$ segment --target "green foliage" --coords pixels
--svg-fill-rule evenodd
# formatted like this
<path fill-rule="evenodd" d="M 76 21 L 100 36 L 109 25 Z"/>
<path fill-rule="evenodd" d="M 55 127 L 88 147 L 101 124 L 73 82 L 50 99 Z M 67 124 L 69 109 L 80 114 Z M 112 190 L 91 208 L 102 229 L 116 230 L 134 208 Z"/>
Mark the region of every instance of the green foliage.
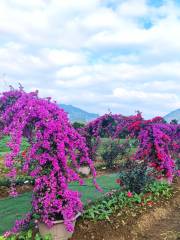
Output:
<path fill-rule="evenodd" d="M 139 193 L 143 191 L 147 185 L 153 181 L 152 177 L 150 175 L 150 169 L 148 169 L 145 163 L 131 160 L 128 160 L 124 167 L 126 171 L 120 172 L 119 177 L 126 189 L 131 191 L 132 192 Z"/>
<path fill-rule="evenodd" d="M 72 124 L 75 129 L 83 128 L 85 125 L 85 123 L 79 122 L 75 122 Z"/>
<path fill-rule="evenodd" d="M 178 120 L 176 119 L 172 119 L 170 122 L 170 124 L 178 124 Z"/>
<path fill-rule="evenodd" d="M 8 136 L 2 136 L 4 137 L 0 138 L 0 156 L 2 156 L 6 154 L 6 153 L 10 151 L 9 147 L 5 144 L 7 144 L 8 141 L 9 143 L 10 137 Z M 29 144 L 25 138 L 23 138 L 21 146 L 21 150 L 24 151 L 29 145 Z"/>
<path fill-rule="evenodd" d="M 180 170 L 180 158 L 177 158 L 179 159 L 175 159 L 177 160 L 175 161 L 177 170 Z"/>
<path fill-rule="evenodd" d="M 155 181 L 153 182 L 149 185 L 146 187 L 145 191 L 147 192 L 151 192 L 154 196 L 154 198 L 159 198 L 161 196 L 166 198 L 170 198 L 171 197 L 173 192 L 172 191 L 172 187 L 165 181 Z"/>
<path fill-rule="evenodd" d="M 52 240 L 52 236 L 49 234 L 48 233 L 45 237 L 41 237 L 41 235 L 39 233 L 33 234 L 33 232 L 30 228 L 28 231 L 24 231 L 14 235 L 12 235 L 8 237 L 6 237 L 0 236 L 0 240 Z"/>
<path fill-rule="evenodd" d="M 0 240 L 4 240 L 6 239 L 2 236 L 0 236 Z"/>
<path fill-rule="evenodd" d="M 83 215 L 84 220 L 85 219 L 98 220 L 105 220 L 103 219 L 109 220 L 109 216 L 113 213 L 116 208 L 117 210 L 118 204 L 118 200 L 117 195 L 112 195 L 114 196 L 104 198 L 104 200 L 100 201 L 97 202 L 90 206 L 88 206 Z"/>
<path fill-rule="evenodd" d="M 18 185 L 30 184 L 33 185 L 34 183 L 34 179 L 32 177 L 23 175 L 20 175 L 16 177 L 15 184 Z M 4 186 L 8 187 L 12 184 L 11 183 L 10 179 L 6 178 L 0 178 L 0 186 Z"/>
<path fill-rule="evenodd" d="M 148 187 L 146 187 L 145 191 L 140 193 L 140 194 L 135 193 L 131 195 L 128 194 L 132 192 L 128 192 L 125 191 L 121 192 L 111 192 L 102 200 L 94 203 L 86 207 L 85 212 L 84 210 L 83 218 L 96 221 L 101 220 L 110 220 L 110 215 L 117 211 L 115 210 L 120 210 L 126 207 L 129 207 L 133 211 L 136 207 L 140 207 L 144 206 L 148 207 L 152 207 L 153 203 L 158 201 L 162 198 L 170 198 L 172 195 L 172 189 L 167 183 L 163 182 L 153 182 L 148 185 Z"/>
<path fill-rule="evenodd" d="M 115 139 L 105 138 L 101 138 L 101 141 L 97 150 L 98 155 L 100 155 L 105 164 L 105 165 L 107 168 L 111 168 L 117 165 L 121 164 L 129 159 L 132 154 L 136 151 L 137 147 L 137 141 L 136 141 L 133 139 Z"/>
<path fill-rule="evenodd" d="M 104 145 L 104 150 L 101 155 L 103 160 L 105 163 L 107 168 L 112 168 L 114 166 L 116 158 L 118 157 L 120 149 L 119 148 L 119 143 L 116 141 L 112 141 L 112 140 L 110 141 Z"/>
<path fill-rule="evenodd" d="M 128 193 L 123 191 L 124 192 L 114 192 L 116 193 L 111 192 L 102 200 L 97 202 L 92 205 L 88 206 L 83 215 L 83 218 L 87 219 L 96 220 L 94 221 L 101 220 L 109 220 L 109 216 L 117 210 L 122 209 L 125 207 L 132 207 L 134 203 L 141 203 L 143 194 L 137 195 L 139 194 L 135 194 L 131 197 L 128 197 Z"/>

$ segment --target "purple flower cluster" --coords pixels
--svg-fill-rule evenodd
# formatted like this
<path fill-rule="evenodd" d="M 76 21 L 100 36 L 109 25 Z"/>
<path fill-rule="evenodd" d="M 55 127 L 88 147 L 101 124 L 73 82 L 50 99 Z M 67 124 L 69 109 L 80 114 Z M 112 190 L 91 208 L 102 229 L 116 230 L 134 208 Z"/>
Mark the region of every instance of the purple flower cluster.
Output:
<path fill-rule="evenodd" d="M 16 164 L 20 151 L 20 147 L 23 137 L 27 138 L 30 144 L 29 148 L 23 153 L 24 159 L 22 171 L 32 176 L 35 180 L 35 185 L 33 190 L 32 203 L 32 212 L 31 216 L 38 216 L 39 220 L 45 223 L 50 227 L 53 225 L 53 221 L 59 219 L 64 219 L 66 227 L 68 231 L 73 231 L 73 220 L 77 213 L 82 211 L 82 204 L 79 193 L 70 189 L 69 184 L 75 181 L 80 184 L 84 183 L 78 174 L 78 169 L 83 164 L 89 165 L 94 179 L 94 184 L 98 187 L 95 179 L 96 173 L 93 164 L 88 154 L 88 149 L 85 143 L 85 139 L 72 127 L 65 112 L 49 99 L 43 99 L 38 97 L 38 92 L 25 93 L 22 89 L 17 90 L 11 89 L 10 91 L 2 93 L 0 97 L 0 135 L 9 135 L 11 138 L 8 145 L 12 151 L 6 156 L 6 165 L 9 169 L 9 176 L 13 181 L 16 177 Z M 18 231 L 23 222 L 17 222 L 18 227 L 13 228 L 14 232 Z M 12 185 L 11 195 L 18 195 Z"/>
<path fill-rule="evenodd" d="M 175 168 L 175 159 L 180 157 L 180 124 L 170 124 L 166 123 L 162 117 L 156 117 L 152 119 L 148 120 L 144 120 L 139 112 L 136 115 L 128 117 L 116 114 L 106 114 L 100 117 L 86 125 L 84 129 L 80 129 L 81 134 L 85 135 L 86 141 L 92 156 L 94 156 L 98 145 L 102 137 L 109 137 L 113 139 L 118 138 L 127 138 L 125 139 L 136 138 L 138 141 L 138 147 L 137 151 L 133 157 L 133 159 L 146 161 L 148 165 L 155 169 L 158 174 L 158 177 L 167 177 L 171 182 L 174 175 L 179 172 Z"/>

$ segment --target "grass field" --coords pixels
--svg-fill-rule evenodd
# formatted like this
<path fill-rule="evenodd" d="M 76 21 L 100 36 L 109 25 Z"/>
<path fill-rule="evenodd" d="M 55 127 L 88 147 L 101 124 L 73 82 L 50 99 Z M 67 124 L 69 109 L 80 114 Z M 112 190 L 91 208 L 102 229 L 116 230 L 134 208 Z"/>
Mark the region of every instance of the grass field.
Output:
<path fill-rule="evenodd" d="M 0 139 L 0 157 L 5 155 L 6 153 L 10 151 L 10 149 L 9 149 L 7 145 L 6 147 L 7 142 L 11 139 L 9 138 L 11 137 L 5 136 L 4 137 Z M 26 149 L 28 146 L 29 145 L 25 139 L 24 138 L 22 142 L 21 149 L 22 151 Z"/>
<path fill-rule="evenodd" d="M 31 206 L 30 201 L 31 203 L 31 193 L 25 193 L 15 198 L 8 198 L 0 200 L 0 234 L 1 234 L 5 231 L 9 230 L 13 225 L 14 221 L 18 218 L 19 218 L 30 210 Z M 116 183 L 117 174 L 111 174 L 111 175 L 103 176 L 98 177 L 97 180 L 98 184 L 100 185 L 103 190 L 103 192 L 98 192 L 93 185 L 91 179 L 87 179 L 85 180 L 85 184 L 83 186 L 79 186 L 79 185 L 75 183 L 70 186 L 72 190 L 78 190 L 82 195 L 82 200 L 85 205 L 90 201 L 88 200 L 94 201 L 99 199 L 106 193 L 112 190 L 113 189 L 119 189 L 119 187 Z"/>

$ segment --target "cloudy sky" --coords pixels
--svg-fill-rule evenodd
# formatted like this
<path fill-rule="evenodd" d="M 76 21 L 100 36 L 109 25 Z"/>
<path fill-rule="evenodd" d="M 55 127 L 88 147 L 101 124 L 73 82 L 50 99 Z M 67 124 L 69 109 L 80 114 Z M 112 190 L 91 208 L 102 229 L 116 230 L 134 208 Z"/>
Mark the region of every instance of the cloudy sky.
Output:
<path fill-rule="evenodd" d="M 60 103 L 72 104 L 92 112 L 103 114 L 109 110 L 127 115 L 139 110 L 143 112 L 145 117 L 151 117 L 157 115 L 162 115 L 180 107 L 180 0 L 77 0 L 0 0 L 0 85 L 1 91 L 8 88 L 10 84 L 16 87 L 19 81 L 27 91 L 39 89 L 41 97 L 51 96 Z"/>

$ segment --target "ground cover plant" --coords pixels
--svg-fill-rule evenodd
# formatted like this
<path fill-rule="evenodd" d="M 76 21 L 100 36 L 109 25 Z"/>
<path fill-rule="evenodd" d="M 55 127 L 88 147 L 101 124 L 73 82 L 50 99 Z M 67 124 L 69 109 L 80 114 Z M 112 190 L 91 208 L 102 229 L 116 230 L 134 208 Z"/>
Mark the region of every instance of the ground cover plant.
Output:
<path fill-rule="evenodd" d="M 116 212 L 118 210 L 128 207 L 132 209 L 132 211 L 136 210 L 137 207 L 151 207 L 161 198 L 169 199 L 172 195 L 173 194 L 171 186 L 166 182 L 154 182 L 146 186 L 146 188 L 142 192 L 138 194 L 130 191 L 114 191 L 107 193 L 105 198 L 102 200 L 92 204 L 91 206 L 88 206 L 84 213 L 83 218 L 85 219 L 89 219 L 94 221 L 103 220 L 109 220 L 109 216 Z"/>

